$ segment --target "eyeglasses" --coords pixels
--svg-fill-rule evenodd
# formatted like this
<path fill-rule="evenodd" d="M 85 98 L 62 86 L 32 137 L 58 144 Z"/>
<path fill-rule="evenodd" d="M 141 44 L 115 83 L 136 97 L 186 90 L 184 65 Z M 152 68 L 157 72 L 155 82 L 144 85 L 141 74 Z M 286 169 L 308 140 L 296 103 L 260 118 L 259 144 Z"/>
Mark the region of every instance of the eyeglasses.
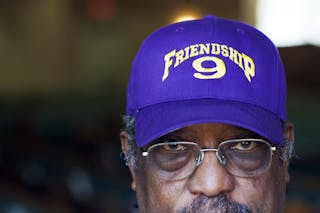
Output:
<path fill-rule="evenodd" d="M 164 179 L 171 180 L 177 180 L 185 178 L 192 174 L 204 159 L 204 154 L 211 151 L 215 152 L 218 160 L 229 173 L 235 176 L 244 177 L 252 177 L 257 176 L 265 172 L 269 169 L 272 159 L 272 155 L 276 148 L 270 145 L 267 141 L 260 139 L 235 139 L 222 142 L 217 148 L 208 148 L 202 149 L 197 143 L 181 141 L 173 142 L 167 142 L 155 144 L 151 146 L 145 151 L 142 152 L 142 156 L 147 157 L 150 162 L 154 166 L 156 174 Z"/>

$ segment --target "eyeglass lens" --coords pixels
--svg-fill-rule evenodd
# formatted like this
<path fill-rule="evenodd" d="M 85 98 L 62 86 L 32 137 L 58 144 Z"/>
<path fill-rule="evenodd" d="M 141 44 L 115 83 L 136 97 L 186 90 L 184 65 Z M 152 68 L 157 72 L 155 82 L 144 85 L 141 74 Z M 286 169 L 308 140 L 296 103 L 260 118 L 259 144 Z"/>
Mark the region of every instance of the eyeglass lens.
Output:
<path fill-rule="evenodd" d="M 227 141 L 220 144 L 217 150 L 220 159 L 225 159 L 221 163 L 230 174 L 243 177 L 256 176 L 264 172 L 270 167 L 272 153 L 269 143 L 259 140 L 253 140 L 251 139 L 247 141 L 243 140 Z M 184 178 L 192 174 L 203 158 L 204 152 L 196 143 L 190 142 L 171 142 L 167 143 L 162 143 L 151 146 L 148 151 L 148 157 L 158 175 L 165 179 L 176 180 Z"/>

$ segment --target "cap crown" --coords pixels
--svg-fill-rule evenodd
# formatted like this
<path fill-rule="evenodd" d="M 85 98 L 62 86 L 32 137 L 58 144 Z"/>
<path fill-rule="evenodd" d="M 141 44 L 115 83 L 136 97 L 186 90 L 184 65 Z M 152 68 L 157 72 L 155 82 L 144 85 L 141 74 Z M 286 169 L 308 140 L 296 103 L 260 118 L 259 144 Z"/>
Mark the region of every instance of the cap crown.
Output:
<path fill-rule="evenodd" d="M 210 16 L 202 19 L 174 24 L 160 29 L 149 36 L 143 43 L 132 64 L 130 80 L 128 87 L 127 111 L 131 114 L 135 111 L 147 106 L 163 102 L 204 98 L 210 98 L 239 101 L 257 105 L 278 115 L 281 119 L 285 120 L 285 81 L 283 67 L 276 48 L 270 40 L 257 30 L 243 23 Z"/>
<path fill-rule="evenodd" d="M 211 16 L 201 19 L 173 24 L 159 29 L 145 39 L 132 63 L 127 95 L 127 113 L 134 116 L 140 110 L 149 106 L 161 103 L 176 101 L 207 99 L 234 101 L 254 105 L 272 113 L 282 121 L 286 120 L 285 104 L 286 100 L 286 89 L 283 65 L 277 50 L 273 43 L 263 33 L 248 25 L 240 22 Z"/>

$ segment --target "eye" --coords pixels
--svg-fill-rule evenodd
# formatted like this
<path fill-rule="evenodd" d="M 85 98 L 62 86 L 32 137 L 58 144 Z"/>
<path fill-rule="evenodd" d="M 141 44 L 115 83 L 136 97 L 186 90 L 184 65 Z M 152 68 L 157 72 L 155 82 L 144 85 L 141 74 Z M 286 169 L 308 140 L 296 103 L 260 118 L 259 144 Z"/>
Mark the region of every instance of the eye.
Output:
<path fill-rule="evenodd" d="M 167 143 L 169 144 L 164 144 L 162 147 L 163 150 L 166 151 L 183 151 L 187 149 L 187 147 L 182 144 L 176 143 Z"/>
<path fill-rule="evenodd" d="M 231 148 L 234 149 L 241 151 L 250 151 L 254 150 L 257 146 L 257 143 L 253 141 L 241 141 L 243 142 L 239 142 L 235 144 L 235 145 Z"/>

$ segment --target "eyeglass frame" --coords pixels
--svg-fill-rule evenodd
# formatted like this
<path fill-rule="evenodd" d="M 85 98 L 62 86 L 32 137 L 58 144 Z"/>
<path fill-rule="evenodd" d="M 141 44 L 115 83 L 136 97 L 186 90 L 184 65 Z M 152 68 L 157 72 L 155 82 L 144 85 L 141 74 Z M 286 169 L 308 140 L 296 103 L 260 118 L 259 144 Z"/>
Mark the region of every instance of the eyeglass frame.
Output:
<path fill-rule="evenodd" d="M 213 151 L 215 154 L 219 162 L 224 168 L 227 172 L 234 176 L 225 166 L 226 163 L 223 161 L 225 157 L 226 156 L 221 156 L 219 155 L 219 151 L 220 147 L 224 144 L 230 143 L 249 142 L 260 142 L 265 144 L 270 148 L 271 154 L 270 159 L 271 159 L 269 164 L 268 167 L 269 169 L 272 159 L 273 152 L 277 151 L 277 146 L 272 146 L 269 142 L 263 139 L 247 138 L 243 138 L 241 139 L 232 139 L 223 141 L 216 147 L 218 148 L 201 148 L 198 143 L 186 141 L 165 142 L 159 143 L 154 144 L 148 147 L 146 151 L 142 151 L 142 153 L 141 153 L 143 157 L 147 157 L 149 156 L 149 152 L 156 147 L 164 145 L 186 144 L 190 145 L 194 145 L 199 149 L 200 155 L 196 160 L 195 158 L 196 164 L 194 170 L 188 175 L 186 177 L 190 176 L 196 169 L 199 165 L 200 166 L 204 159 L 205 152 Z"/>

